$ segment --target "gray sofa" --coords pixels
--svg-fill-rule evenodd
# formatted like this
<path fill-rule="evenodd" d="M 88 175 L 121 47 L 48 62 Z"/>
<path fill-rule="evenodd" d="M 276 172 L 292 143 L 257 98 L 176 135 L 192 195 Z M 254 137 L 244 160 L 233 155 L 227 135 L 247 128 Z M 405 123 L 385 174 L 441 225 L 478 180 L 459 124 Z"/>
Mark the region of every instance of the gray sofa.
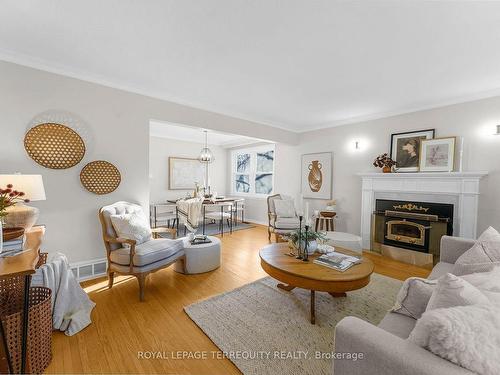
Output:
<path fill-rule="evenodd" d="M 416 320 L 401 314 L 389 312 L 377 327 L 356 317 L 346 317 L 337 324 L 335 331 L 335 351 L 341 353 L 363 353 L 363 358 L 356 361 L 344 359 L 334 361 L 334 375 L 364 375 L 369 374 L 392 375 L 425 375 L 450 375 L 473 374 L 472 372 L 454 364 L 406 340 L 416 324 Z M 433 269 L 429 278 L 435 279 L 450 271 L 458 257 L 474 245 L 474 240 L 445 236 L 441 239 L 441 254 L 440 261 Z"/>

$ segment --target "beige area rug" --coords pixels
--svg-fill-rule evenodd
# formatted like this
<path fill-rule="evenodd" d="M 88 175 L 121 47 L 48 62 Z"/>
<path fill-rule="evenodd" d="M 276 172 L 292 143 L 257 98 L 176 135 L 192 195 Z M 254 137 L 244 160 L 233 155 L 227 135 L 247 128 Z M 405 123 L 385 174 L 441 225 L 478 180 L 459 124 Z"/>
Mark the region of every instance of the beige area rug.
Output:
<path fill-rule="evenodd" d="M 321 359 L 316 358 L 317 353 L 331 353 L 334 349 L 334 327 L 344 316 L 356 316 L 377 325 L 393 304 L 403 282 L 373 273 L 370 284 L 361 290 L 350 292 L 347 297 L 335 299 L 326 293 L 316 292 L 316 326 L 309 323 L 309 310 L 310 292 L 302 289 L 295 289 L 290 292 L 282 291 L 276 287 L 277 280 L 267 277 L 231 291 L 185 307 L 185 311 L 190 317 L 219 348 L 245 375 L 278 374 L 332 374 L 332 360 L 327 358 Z"/>

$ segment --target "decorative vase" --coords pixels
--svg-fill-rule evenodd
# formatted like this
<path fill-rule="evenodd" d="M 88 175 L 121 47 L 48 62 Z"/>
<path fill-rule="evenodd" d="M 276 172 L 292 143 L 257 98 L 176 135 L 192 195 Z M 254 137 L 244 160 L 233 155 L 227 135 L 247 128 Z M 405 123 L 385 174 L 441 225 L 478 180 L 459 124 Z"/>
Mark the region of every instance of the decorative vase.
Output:
<path fill-rule="evenodd" d="M 312 160 L 308 167 L 309 171 L 308 180 L 309 186 L 312 192 L 317 192 L 321 189 L 322 183 L 322 164 L 317 160 Z"/>
<path fill-rule="evenodd" d="M 318 244 L 316 240 L 311 240 L 313 241 L 308 241 L 307 250 L 308 255 L 310 255 L 314 254 L 318 247 Z M 301 242 L 301 248 L 304 249 L 305 247 L 305 242 L 303 239 Z"/>
<path fill-rule="evenodd" d="M 384 166 L 383 169 L 383 173 L 391 173 L 392 171 L 391 167 L 387 166 Z"/>

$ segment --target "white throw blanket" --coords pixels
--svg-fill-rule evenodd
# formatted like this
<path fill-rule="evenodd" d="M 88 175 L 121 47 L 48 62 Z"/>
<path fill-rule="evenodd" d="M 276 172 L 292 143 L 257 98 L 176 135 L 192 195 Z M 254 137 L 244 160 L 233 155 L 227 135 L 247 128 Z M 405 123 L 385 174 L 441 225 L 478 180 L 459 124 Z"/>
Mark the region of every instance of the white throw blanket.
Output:
<path fill-rule="evenodd" d="M 197 228 L 202 218 L 201 217 L 202 206 L 203 202 L 203 198 L 193 198 L 191 199 L 181 200 L 177 201 L 177 206 L 179 214 L 179 218 L 181 222 L 187 226 L 194 228 Z"/>
<path fill-rule="evenodd" d="M 74 276 L 65 255 L 57 253 L 50 261 L 40 267 L 32 278 L 32 286 L 43 286 L 51 289 L 52 293 L 52 305 L 53 329 L 57 330 L 64 331 L 67 336 L 71 336 L 83 329 L 91 323 L 90 314 L 96 303 L 91 301 Z"/>

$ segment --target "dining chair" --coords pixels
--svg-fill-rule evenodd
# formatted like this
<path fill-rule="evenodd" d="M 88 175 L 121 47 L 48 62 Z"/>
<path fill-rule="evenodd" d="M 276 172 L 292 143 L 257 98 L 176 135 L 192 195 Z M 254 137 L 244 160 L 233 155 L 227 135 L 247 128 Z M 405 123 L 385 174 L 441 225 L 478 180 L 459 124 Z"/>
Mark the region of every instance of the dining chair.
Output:
<path fill-rule="evenodd" d="M 212 220 L 219 223 L 219 231 L 222 237 L 224 234 L 224 221 L 227 221 L 228 226 L 231 234 L 233 229 L 233 202 L 222 202 L 215 204 L 204 204 L 203 207 L 204 218 L 203 223 L 203 234 L 205 234 L 205 219 Z"/>

